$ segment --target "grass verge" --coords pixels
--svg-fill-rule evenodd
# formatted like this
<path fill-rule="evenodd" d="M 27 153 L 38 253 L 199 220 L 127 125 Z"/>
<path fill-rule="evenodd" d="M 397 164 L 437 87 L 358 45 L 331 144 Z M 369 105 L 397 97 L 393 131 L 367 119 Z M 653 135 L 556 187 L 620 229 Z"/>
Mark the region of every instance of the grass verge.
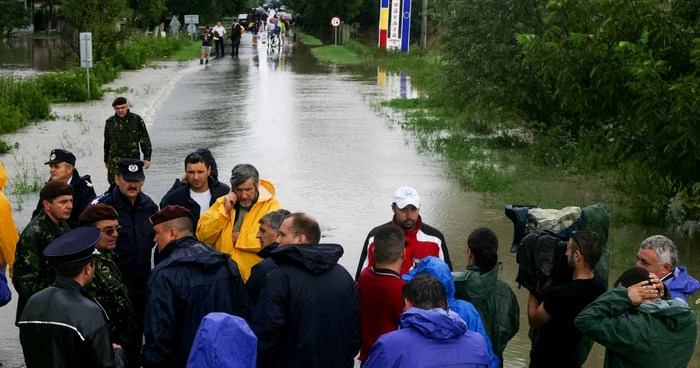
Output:
<path fill-rule="evenodd" d="M 201 45 L 199 42 L 193 42 L 188 45 L 184 46 L 179 50 L 174 53 L 169 57 L 171 60 L 182 61 L 187 61 L 199 58 L 200 55 Z"/>
<path fill-rule="evenodd" d="M 296 31 L 299 42 L 309 46 L 322 46 L 323 42 L 317 38 L 311 35 L 309 35 L 299 31 Z"/>
<path fill-rule="evenodd" d="M 322 46 L 311 49 L 312 54 L 320 61 L 334 64 L 353 65 L 359 64 L 361 62 L 357 55 L 347 48 L 342 46 Z"/>

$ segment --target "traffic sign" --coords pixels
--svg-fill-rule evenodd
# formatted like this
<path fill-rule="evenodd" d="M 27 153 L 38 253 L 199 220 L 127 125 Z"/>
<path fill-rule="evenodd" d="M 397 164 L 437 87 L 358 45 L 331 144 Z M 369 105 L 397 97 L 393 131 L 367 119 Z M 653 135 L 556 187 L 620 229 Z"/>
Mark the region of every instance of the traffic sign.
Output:
<path fill-rule="evenodd" d="M 331 20 L 331 25 L 334 27 L 339 27 L 341 23 L 341 19 L 338 17 L 333 17 Z"/>
<path fill-rule="evenodd" d="M 199 24 L 199 16 L 197 15 L 186 15 L 184 16 L 185 20 L 185 24 Z"/>
<path fill-rule="evenodd" d="M 93 61 L 92 52 L 93 54 L 92 45 L 92 40 L 91 33 L 87 32 L 79 33 L 80 45 L 80 63 L 82 68 L 93 68 Z"/>
<path fill-rule="evenodd" d="M 195 25 L 191 23 L 190 23 L 187 28 L 188 34 L 192 35 L 196 33 L 196 29 L 197 29 Z"/>

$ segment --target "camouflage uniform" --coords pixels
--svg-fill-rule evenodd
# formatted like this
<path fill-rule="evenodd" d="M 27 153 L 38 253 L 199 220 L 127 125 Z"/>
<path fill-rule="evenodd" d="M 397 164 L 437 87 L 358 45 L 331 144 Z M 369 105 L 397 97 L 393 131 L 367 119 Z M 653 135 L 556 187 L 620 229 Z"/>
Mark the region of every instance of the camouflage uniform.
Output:
<path fill-rule="evenodd" d="M 14 268 L 13 283 L 19 295 L 17 313 L 17 321 L 29 298 L 36 293 L 52 285 L 56 277 L 55 269 L 48 264 L 48 260 L 43 253 L 45 248 L 55 239 L 69 230 L 68 224 L 62 220 L 58 224 L 54 223 L 43 210 L 39 215 L 33 218 L 21 233 L 16 249 Z"/>
<path fill-rule="evenodd" d="M 96 264 L 93 281 L 86 288 L 91 296 L 102 306 L 108 317 L 107 324 L 112 343 L 120 344 L 128 353 L 132 353 L 134 346 L 133 341 L 138 338 L 133 309 L 131 302 L 128 295 L 128 290 L 116 265 L 112 259 L 111 253 L 105 252 L 94 257 Z"/>
<path fill-rule="evenodd" d="M 129 110 L 123 120 L 116 115 L 116 114 L 107 119 L 104 132 L 104 162 L 109 165 L 108 174 L 108 180 L 110 184 L 114 184 L 114 177 L 118 172 L 118 165 L 120 160 L 124 158 L 140 159 L 140 153 L 143 152 L 143 161 L 151 161 L 152 148 L 149 136 L 143 119 L 138 115 L 133 113 Z"/>

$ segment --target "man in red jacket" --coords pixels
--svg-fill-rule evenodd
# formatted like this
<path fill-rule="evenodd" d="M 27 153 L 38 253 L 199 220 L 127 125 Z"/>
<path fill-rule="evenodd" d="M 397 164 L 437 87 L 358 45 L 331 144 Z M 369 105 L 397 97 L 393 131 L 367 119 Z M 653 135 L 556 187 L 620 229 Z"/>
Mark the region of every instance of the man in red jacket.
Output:
<path fill-rule="evenodd" d="M 374 265 L 363 270 L 357 282 L 359 286 L 361 326 L 362 339 L 359 360 L 363 362 L 368 358 L 370 349 L 381 335 L 396 330 L 400 316 L 403 312 L 403 303 L 402 290 L 404 283 L 399 273 L 404 260 L 404 235 L 401 229 L 393 225 L 385 225 L 380 227 L 375 236 L 375 245 L 371 253 L 375 261 Z"/>
<path fill-rule="evenodd" d="M 434 256 L 444 260 L 452 271 L 451 263 L 445 239 L 440 231 L 424 223 L 419 213 L 420 207 L 420 198 L 417 191 L 413 188 L 403 186 L 394 193 L 392 207 L 394 214 L 392 221 L 388 223 L 399 227 L 403 230 L 405 238 L 405 258 L 400 271 L 400 275 L 405 274 L 423 259 L 429 256 Z M 363 269 L 373 265 L 375 261 L 372 252 L 376 235 L 381 226 L 371 230 L 365 241 L 355 279 L 358 280 Z"/>

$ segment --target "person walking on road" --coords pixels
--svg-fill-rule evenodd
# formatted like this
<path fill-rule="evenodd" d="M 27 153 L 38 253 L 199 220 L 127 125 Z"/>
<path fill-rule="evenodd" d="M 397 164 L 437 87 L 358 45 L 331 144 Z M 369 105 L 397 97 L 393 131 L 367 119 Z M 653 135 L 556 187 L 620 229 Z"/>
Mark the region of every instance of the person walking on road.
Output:
<path fill-rule="evenodd" d="M 55 149 L 50 152 L 49 160 L 44 165 L 50 165 L 50 181 L 55 180 L 65 182 L 72 187 L 73 207 L 70 218 L 67 222 L 71 229 L 77 228 L 80 225 L 78 219 L 81 213 L 86 209 L 96 196 L 89 174 L 81 177 L 76 168 L 76 157 L 69 151 L 61 149 Z M 32 217 L 38 216 L 42 209 L 41 199 L 36 208 L 32 214 Z"/>
<path fill-rule="evenodd" d="M 128 102 L 125 97 L 118 97 L 113 101 L 112 105 L 116 113 L 106 121 L 104 133 L 104 159 L 105 165 L 108 170 L 108 180 L 111 190 L 115 183 L 115 176 L 119 171 L 119 162 L 123 159 L 131 159 L 140 160 L 143 153 L 143 167 L 148 169 L 151 164 L 152 147 L 149 135 L 144 121 L 140 116 L 130 111 Z"/>
<path fill-rule="evenodd" d="M 70 217 L 72 206 L 72 189 L 70 185 L 59 181 L 50 181 L 41 189 L 40 193 L 43 209 L 41 213 L 32 219 L 22 232 L 17 244 L 14 265 L 13 284 L 18 293 L 17 316 L 18 320 L 30 296 L 50 286 L 56 277 L 56 270 L 48 261 L 44 255 L 44 251 L 51 242 L 70 230 L 66 222 Z"/>
<path fill-rule="evenodd" d="M 239 19 L 236 19 L 233 25 L 231 35 L 232 52 L 231 57 L 238 58 L 239 49 L 241 41 L 242 34 L 244 33 L 244 27 L 240 23 Z"/>
<path fill-rule="evenodd" d="M 400 187 L 394 194 L 391 207 L 394 214 L 392 221 L 388 222 L 403 229 L 405 237 L 405 258 L 400 274 L 404 274 L 414 267 L 425 257 L 434 256 L 444 260 L 452 271 L 452 266 L 444 236 L 440 231 L 424 223 L 420 215 L 420 198 L 417 191 L 410 187 Z M 374 246 L 374 238 L 381 225 L 370 231 L 364 243 L 355 278 L 357 280 L 364 269 L 374 264 L 374 258 L 372 250 Z"/>
<path fill-rule="evenodd" d="M 215 43 L 216 55 L 218 57 L 224 57 L 224 38 L 226 33 L 227 33 L 226 29 L 222 26 L 221 22 L 217 22 L 217 24 L 212 30 L 214 38 Z"/>
<path fill-rule="evenodd" d="M 192 234 L 191 214 L 182 206 L 168 206 L 153 215 L 150 219 L 155 233 L 154 239 L 161 254 L 164 258 L 151 272 L 148 282 L 147 302 L 144 328 L 145 342 L 142 361 L 144 367 L 164 367 L 185 368 L 195 336 L 204 317 L 213 312 L 222 312 L 246 319 L 250 317 L 252 306 L 236 264 L 229 256 L 213 249 L 209 246 L 200 242 Z"/>
<path fill-rule="evenodd" d="M 211 51 L 213 39 L 213 36 L 210 31 L 210 28 L 207 26 L 202 34 L 200 38 L 201 38 L 202 43 L 200 55 L 200 65 L 208 65 L 210 58 Z"/>
<path fill-rule="evenodd" d="M 13 278 L 13 266 L 15 258 L 16 246 L 19 239 L 19 235 L 12 215 L 12 209 L 8 199 L 3 192 L 4 187 L 7 182 L 8 176 L 1 161 L 0 164 L 0 269 L 6 272 L 7 277 Z"/>
<path fill-rule="evenodd" d="M 27 368 L 62 367 L 125 367 L 127 359 L 124 350 L 118 345 L 111 342 L 105 319 L 108 318 L 99 304 L 92 300 L 85 287 L 92 282 L 95 271 L 95 244 L 100 240 L 100 231 L 91 227 L 83 227 L 69 231 L 50 243 L 42 253 L 54 266 L 57 274 L 54 284 L 30 298 L 19 320 L 20 340 Z"/>

